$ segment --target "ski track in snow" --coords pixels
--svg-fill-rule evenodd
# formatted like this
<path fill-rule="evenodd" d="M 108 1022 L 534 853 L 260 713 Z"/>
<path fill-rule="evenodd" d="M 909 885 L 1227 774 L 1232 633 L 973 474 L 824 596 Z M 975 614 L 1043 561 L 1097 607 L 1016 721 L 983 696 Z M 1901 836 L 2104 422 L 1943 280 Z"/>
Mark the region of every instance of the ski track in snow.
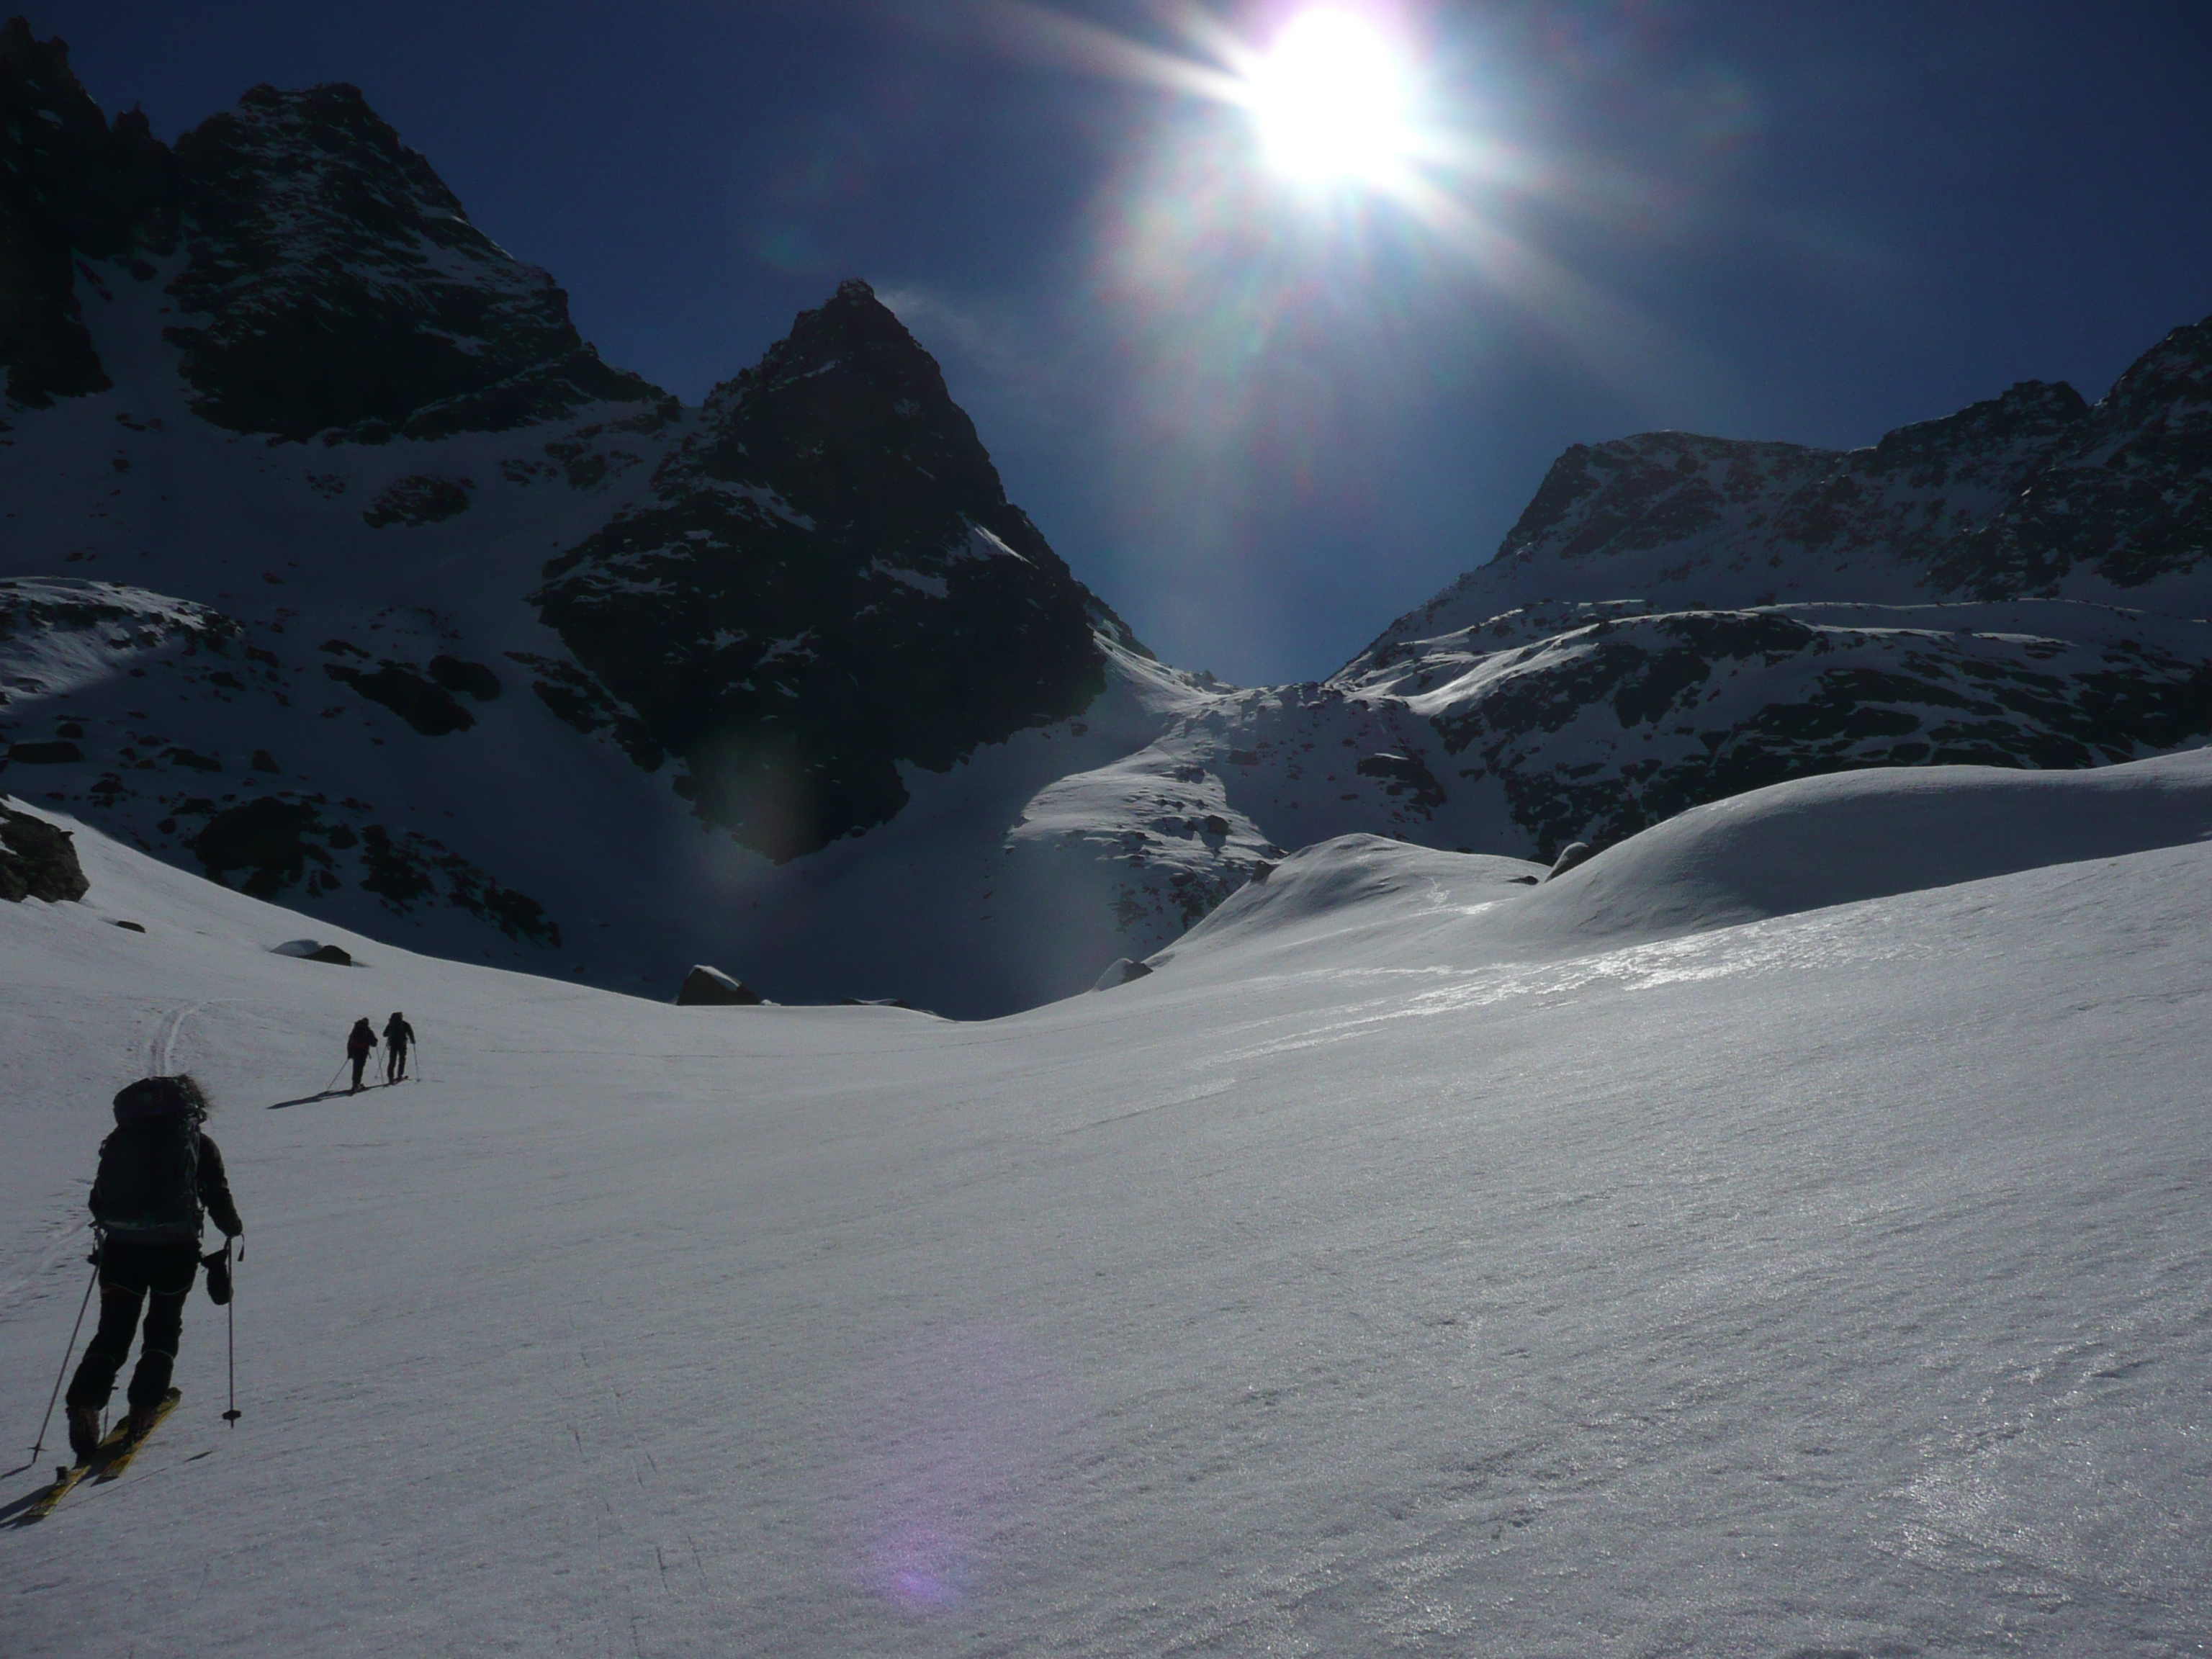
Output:
<path fill-rule="evenodd" d="M 82 1199 L 112 1090 L 149 1062 L 200 1073 L 255 1249 L 239 1277 L 240 1426 L 225 1428 L 221 1316 L 195 1296 L 177 1374 L 186 1400 L 125 1477 L 0 1539 L 16 1585 L 0 1636 L 8 1653 L 837 1655 L 2194 1654 L 2212 1640 L 2205 1407 L 2212 1384 L 2212 1173 L 2201 1054 L 2212 998 L 2212 843 L 2194 842 L 1665 938 L 1552 954 L 1480 945 L 1508 904 L 1421 881 L 1186 940 L 1152 977 L 1000 1021 L 962 1025 L 887 1008 L 674 1009 L 338 937 L 358 969 L 273 956 L 297 921 L 82 833 L 88 902 L 0 907 L 0 1079 L 15 1155 L 1 1170 L 0 1404 L 27 1443 L 83 1283 Z M 351 1019 L 400 1006 L 425 1034 L 429 1083 L 318 1097 Z"/>

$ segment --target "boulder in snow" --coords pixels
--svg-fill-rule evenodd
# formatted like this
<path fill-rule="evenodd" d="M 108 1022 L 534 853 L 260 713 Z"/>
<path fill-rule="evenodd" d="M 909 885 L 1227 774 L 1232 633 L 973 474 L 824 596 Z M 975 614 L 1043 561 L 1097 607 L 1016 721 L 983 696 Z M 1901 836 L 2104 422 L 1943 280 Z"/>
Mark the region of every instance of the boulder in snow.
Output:
<path fill-rule="evenodd" d="M 698 963 L 691 968 L 675 998 L 676 1006 L 759 1006 L 763 999 L 743 982 L 709 965 Z"/>
<path fill-rule="evenodd" d="M 1103 972 L 1092 988 L 1096 992 L 1109 989 L 1151 975 L 1154 970 L 1143 962 L 1118 957 Z"/>
<path fill-rule="evenodd" d="M 70 833 L 31 815 L 0 805 L 0 899 L 19 902 L 27 897 L 56 902 L 81 900 L 88 889 Z"/>
<path fill-rule="evenodd" d="M 1595 849 L 1589 843 L 1577 841 L 1562 848 L 1545 880 L 1550 879 L 1564 874 L 1594 856 Z"/>
<path fill-rule="evenodd" d="M 324 945 L 310 938 L 289 941 L 272 948 L 272 952 L 304 960 L 342 965 L 353 965 L 353 958 L 343 948 L 334 945 Z"/>

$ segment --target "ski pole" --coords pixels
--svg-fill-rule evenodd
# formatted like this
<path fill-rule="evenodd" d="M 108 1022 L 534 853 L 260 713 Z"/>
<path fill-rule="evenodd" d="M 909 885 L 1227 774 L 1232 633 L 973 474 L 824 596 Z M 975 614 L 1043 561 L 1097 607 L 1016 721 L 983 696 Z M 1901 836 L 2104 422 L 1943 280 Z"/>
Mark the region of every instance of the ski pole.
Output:
<path fill-rule="evenodd" d="M 235 1405 L 235 1328 L 236 1277 L 234 1272 L 232 1277 L 232 1292 L 227 1309 L 229 1407 L 222 1416 L 234 1429 L 241 1414 Z M 230 1266 L 232 1240 L 227 1237 L 225 1243 L 225 1258 L 227 1269 Z M 243 1243 L 239 1247 L 238 1261 L 242 1263 Z"/>
<path fill-rule="evenodd" d="M 346 1058 L 342 1059 L 320 1092 L 326 1095 L 334 1089 L 348 1062 Z"/>
<path fill-rule="evenodd" d="M 31 1455 L 34 1459 L 43 1452 L 43 1437 L 50 1423 L 52 1407 L 58 1397 L 74 1346 L 93 1289 L 99 1278 L 99 1264 L 95 1259 L 91 1277 L 81 1304 L 54 1387 Z"/>

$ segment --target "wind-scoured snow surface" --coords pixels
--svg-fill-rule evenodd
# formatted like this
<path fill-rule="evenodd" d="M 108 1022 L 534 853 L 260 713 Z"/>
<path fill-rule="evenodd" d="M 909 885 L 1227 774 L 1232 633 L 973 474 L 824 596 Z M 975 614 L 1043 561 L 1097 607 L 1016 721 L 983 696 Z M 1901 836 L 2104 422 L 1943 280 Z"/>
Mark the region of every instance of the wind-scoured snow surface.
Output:
<path fill-rule="evenodd" d="M 0 1412 L 27 1444 L 85 1281 L 82 1198 L 114 1088 L 152 1067 L 198 1070 L 251 1236 L 236 1301 L 240 1424 L 224 1426 L 222 1316 L 195 1293 L 178 1375 L 185 1401 L 121 1480 L 79 1488 L 48 1521 L 6 1532 L 9 1653 L 767 1655 L 2180 1655 L 2212 1642 L 2212 1164 L 2203 1060 L 2212 982 L 2212 755 L 2198 751 L 2079 774 L 1942 768 L 1801 780 L 1683 815 L 1548 883 L 1539 866 L 1352 836 L 1300 852 L 1226 902 L 1133 983 L 982 1024 L 881 1008 L 676 1009 L 319 931 L 362 958 L 352 969 L 270 954 L 301 920 L 79 830 L 87 901 L 1 906 Z M 422 1033 L 426 1084 L 318 1098 L 351 1019 L 402 1008 Z M 0 1498 L 15 1512 L 45 1469 L 16 1469 Z"/>

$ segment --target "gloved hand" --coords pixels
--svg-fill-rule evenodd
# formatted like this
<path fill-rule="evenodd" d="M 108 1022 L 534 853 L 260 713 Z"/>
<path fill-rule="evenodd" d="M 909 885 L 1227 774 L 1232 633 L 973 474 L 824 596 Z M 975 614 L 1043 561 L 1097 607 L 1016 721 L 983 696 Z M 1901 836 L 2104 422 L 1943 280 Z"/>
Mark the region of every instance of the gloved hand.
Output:
<path fill-rule="evenodd" d="M 212 1252 L 200 1259 L 207 1272 L 207 1288 L 211 1301 L 220 1307 L 231 1300 L 233 1290 L 228 1246 L 224 1249 Z"/>

